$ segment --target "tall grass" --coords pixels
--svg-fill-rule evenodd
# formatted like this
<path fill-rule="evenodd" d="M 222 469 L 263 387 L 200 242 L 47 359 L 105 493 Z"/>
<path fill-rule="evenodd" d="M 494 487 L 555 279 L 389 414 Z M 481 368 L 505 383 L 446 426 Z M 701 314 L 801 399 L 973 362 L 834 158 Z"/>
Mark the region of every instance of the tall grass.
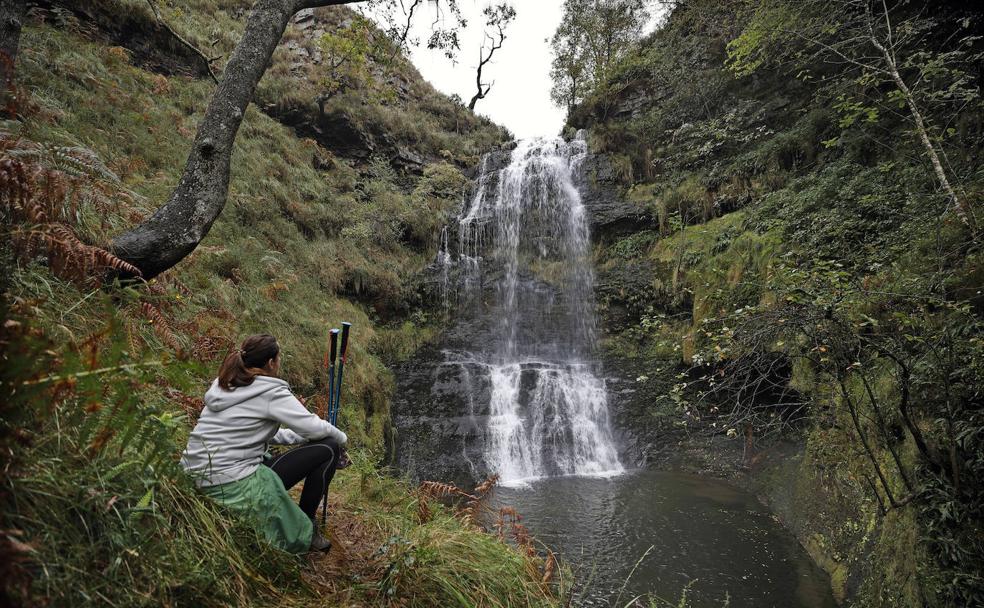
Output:
<path fill-rule="evenodd" d="M 559 606 L 567 590 L 566 569 L 551 573 L 551 566 L 533 551 L 515 549 L 492 531 L 485 531 L 467 514 L 428 499 L 419 492 L 411 492 L 403 481 L 381 474 L 362 454 L 356 453 L 351 473 L 335 490 L 340 503 L 360 516 L 360 521 L 380 543 L 378 554 L 378 580 L 373 590 L 381 604 L 395 604 L 407 606 L 484 606 L 497 608 L 511 606 Z M 420 501 L 428 501 L 423 510 Z"/>
<path fill-rule="evenodd" d="M 2 490 L 2 527 L 19 535 L 23 551 L 5 556 L 25 563 L 18 574 L 33 581 L 27 596 L 43 598 L 54 605 L 89 606 L 194 605 L 211 606 L 254 603 L 254 598 L 270 598 L 280 593 L 281 586 L 299 581 L 297 560 L 261 542 L 250 526 L 224 515 L 218 506 L 197 493 L 176 464 L 185 416 L 159 408 L 143 398 L 159 381 L 160 366 L 182 367 L 178 361 L 133 361 L 119 327 L 113 323 L 76 346 L 65 348 L 53 343 L 32 321 L 22 304 L 9 308 L 3 333 L 7 364 L 0 381 L 7 399 L 2 413 L 7 473 Z"/>
<path fill-rule="evenodd" d="M 434 319 L 413 306 L 413 275 L 430 261 L 434 235 L 464 187 L 461 165 L 505 134 L 419 82 L 409 64 L 397 64 L 414 98 L 385 108 L 359 103 L 359 92 L 344 97 L 359 120 L 393 132 L 395 140 L 443 158 L 416 175 L 396 172 L 381 159 L 359 162 L 338 157 L 250 106 L 234 151 L 228 206 L 200 247 L 174 271 L 139 289 L 87 290 L 56 277 L 41 263 L 12 258 L 4 239 L 0 253 L 9 272 L 4 273 L 0 423 L 0 459 L 5 474 L 0 491 L 0 600 L 61 606 L 200 606 L 309 605 L 316 599 L 330 605 L 440 605 L 505 606 L 557 604 L 555 588 L 541 582 L 540 562 L 442 509 L 421 525 L 415 495 L 407 485 L 378 471 L 394 378 L 382 361 L 404 358 L 434 334 Z M 221 359 L 242 335 L 262 331 L 277 335 L 284 347 L 286 377 L 301 395 L 320 394 L 325 328 L 344 319 L 354 322 L 358 338 L 351 344 L 340 423 L 350 435 L 355 466 L 339 473 L 332 487 L 329 535 L 345 538 L 326 559 L 297 558 L 263 544 L 253 529 L 198 493 L 176 463 L 201 402 L 199 398 Z M 125 49 L 106 46 L 86 33 L 91 25 L 60 18 L 31 23 L 23 33 L 18 70 L 27 98 L 22 121 L 3 124 L 4 131 L 29 143 L 82 148 L 102 160 L 131 194 L 100 214 L 83 207 L 77 231 L 86 242 L 101 243 L 150 214 L 175 184 L 211 83 L 183 77 L 166 77 L 140 69 Z M 197 0 L 182 8 L 163 6 L 169 23 L 200 45 L 215 40 L 217 54 L 234 45 L 246 0 Z M 280 66 L 261 87 L 259 100 L 285 86 L 306 95 L 317 85 Z M 106 0 L 107 4 L 150 18 L 141 1 Z"/>

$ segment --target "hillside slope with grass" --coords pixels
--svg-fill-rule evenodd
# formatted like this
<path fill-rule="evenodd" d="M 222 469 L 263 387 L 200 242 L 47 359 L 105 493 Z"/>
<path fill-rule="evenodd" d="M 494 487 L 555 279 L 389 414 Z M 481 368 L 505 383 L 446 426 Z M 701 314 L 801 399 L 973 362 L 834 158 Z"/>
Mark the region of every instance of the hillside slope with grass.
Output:
<path fill-rule="evenodd" d="M 980 15 L 943 2 L 890 2 L 869 29 L 854 9 L 867 3 L 693 1 L 678 2 L 655 32 L 641 39 L 569 113 L 568 129 L 586 129 L 591 149 L 605 159 L 604 177 L 637 209 L 635 229 L 601 233 L 596 247 L 597 285 L 610 371 L 624 376 L 619 419 L 644 462 L 728 474 L 752 470 L 752 483 L 828 573 L 837 599 L 861 606 L 966 606 L 984 603 L 982 526 L 984 522 L 984 488 L 981 484 L 984 440 L 981 203 L 984 187 Z M 890 41 L 907 94 L 895 81 L 871 38 Z M 955 195 L 948 194 L 927 152 L 927 141 L 941 158 Z"/>
<path fill-rule="evenodd" d="M 135 606 L 311 605 L 553 605 L 559 593 L 553 564 L 544 564 L 530 544 L 518 550 L 476 526 L 476 509 L 457 511 L 433 497 L 451 490 L 415 491 L 379 470 L 392 434 L 388 405 L 395 384 L 387 365 L 406 357 L 432 336 L 440 319 L 422 306 L 419 272 L 433 259 L 438 233 L 469 183 L 463 172 L 510 134 L 435 91 L 377 30 L 346 8 L 303 11 L 293 20 L 245 116 L 233 153 L 231 182 L 225 209 L 195 253 L 152 282 L 125 287 L 100 283 L 117 261 L 103 250 L 111 238 L 146 218 L 168 195 L 179 177 L 216 74 L 238 39 L 250 4 L 247 0 L 160 3 L 158 16 L 138 0 L 98 0 L 86 3 L 41 2 L 30 9 L 17 60 L 18 116 L 0 124 L 0 184 L 3 190 L 3 368 L 0 557 L 4 604 Z M 345 320 L 354 323 L 338 425 L 348 433 L 354 466 L 338 474 L 332 486 L 328 532 L 336 547 L 327 557 L 295 558 L 261 543 L 251 529 L 196 492 L 176 462 L 202 405 L 201 397 L 223 357 L 249 333 L 271 333 L 281 341 L 285 377 L 315 412 L 324 410 L 322 361 L 328 328 Z M 352 50 L 353 30 L 372 46 Z M 210 66 L 188 44 L 209 55 Z"/>

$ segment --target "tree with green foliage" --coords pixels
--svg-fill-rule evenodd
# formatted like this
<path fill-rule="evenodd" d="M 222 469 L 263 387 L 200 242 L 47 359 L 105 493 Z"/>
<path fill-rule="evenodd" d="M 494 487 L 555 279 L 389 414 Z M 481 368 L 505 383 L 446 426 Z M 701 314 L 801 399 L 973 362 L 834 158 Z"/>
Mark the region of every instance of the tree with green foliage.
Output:
<path fill-rule="evenodd" d="M 374 26 L 369 19 L 361 15 L 355 15 L 349 23 L 335 31 L 326 33 L 318 40 L 325 57 L 326 73 L 323 80 L 324 92 L 316 98 L 320 111 L 324 114 L 324 105 L 327 100 L 343 89 L 363 85 L 371 81 L 372 77 L 369 71 L 370 61 L 383 62 L 389 58 L 382 44 L 373 34 Z"/>
<path fill-rule="evenodd" d="M 616 64 L 639 38 L 650 15 L 645 0 L 565 0 L 562 21 L 550 40 L 554 58 L 552 63 L 551 74 L 554 84 L 551 95 L 555 103 L 569 110 L 583 98 L 584 93 L 603 84 Z"/>
<path fill-rule="evenodd" d="M 927 15 L 917 3 L 906 1 L 889 3 L 885 0 L 840 0 L 833 2 L 814 0 L 792 3 L 773 0 L 749 5 L 752 16 L 744 32 L 728 45 L 729 65 L 736 75 L 748 76 L 770 61 L 788 61 L 800 66 L 803 74 L 826 62 L 841 66 L 838 81 L 867 87 L 872 98 L 862 103 L 842 98 L 841 108 L 874 120 L 880 110 L 907 109 L 917 140 L 925 152 L 933 173 L 951 208 L 965 225 L 972 226 L 976 223 L 967 199 L 959 194 L 947 167 L 942 145 L 948 131 L 933 123 L 925 108 L 950 105 L 958 107 L 981 106 L 981 87 L 973 81 L 971 66 L 984 60 L 980 37 L 969 29 L 969 18 L 955 25 L 953 38 L 945 49 L 934 48 L 932 34 L 940 24 L 937 18 Z M 788 49 L 777 52 L 776 47 Z"/>

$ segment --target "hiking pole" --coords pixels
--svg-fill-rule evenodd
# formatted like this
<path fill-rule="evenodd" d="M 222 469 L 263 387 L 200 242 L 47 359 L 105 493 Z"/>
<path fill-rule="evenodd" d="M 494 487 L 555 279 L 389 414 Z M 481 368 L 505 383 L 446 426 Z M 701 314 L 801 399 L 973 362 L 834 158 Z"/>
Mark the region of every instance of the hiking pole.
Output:
<path fill-rule="evenodd" d="M 336 363 L 338 329 L 331 329 L 329 333 L 329 351 L 326 355 L 325 366 L 327 369 L 327 383 L 328 403 L 325 412 L 325 420 L 330 420 L 334 395 L 335 361 Z"/>
<path fill-rule="evenodd" d="M 343 321 L 341 333 L 341 344 L 339 356 L 338 373 L 338 381 L 335 387 L 336 393 L 334 399 L 334 406 L 331 413 L 331 424 L 336 425 L 340 401 L 343 372 L 346 356 L 349 331 L 351 327 L 351 323 Z"/>
<path fill-rule="evenodd" d="M 337 352 L 337 343 L 339 330 L 332 328 L 329 333 L 329 351 L 326 355 L 325 363 L 328 377 L 327 381 L 328 403 L 325 412 L 325 420 L 330 422 L 332 413 L 332 407 L 334 395 L 334 390 L 335 364 Z M 327 513 L 327 489 L 326 487 L 322 508 L 322 525 L 326 525 Z"/>
<path fill-rule="evenodd" d="M 341 332 L 341 343 L 338 362 L 338 378 L 336 383 L 334 379 L 335 343 L 338 333 L 337 329 L 332 329 L 331 352 L 331 368 L 329 383 L 330 391 L 334 388 L 334 396 L 329 400 L 328 420 L 333 426 L 337 424 L 337 419 L 340 401 L 344 365 L 346 357 L 349 332 L 352 323 L 343 322 Z M 323 517 L 323 525 L 326 525 L 327 517 L 328 488 L 326 486 L 323 501 L 322 513 Z M 342 458 L 341 450 L 337 456 L 340 463 Z"/>

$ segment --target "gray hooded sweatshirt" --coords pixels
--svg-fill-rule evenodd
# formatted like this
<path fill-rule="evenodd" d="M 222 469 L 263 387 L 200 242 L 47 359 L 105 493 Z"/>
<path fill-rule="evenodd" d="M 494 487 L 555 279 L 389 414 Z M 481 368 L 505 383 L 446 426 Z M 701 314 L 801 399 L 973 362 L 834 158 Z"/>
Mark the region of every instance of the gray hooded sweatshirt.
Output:
<path fill-rule="evenodd" d="M 254 472 L 260 464 L 269 444 L 292 444 L 332 437 L 344 446 L 348 436 L 333 425 L 307 410 L 290 391 L 288 383 L 282 379 L 262 375 L 256 376 L 252 384 L 227 391 L 218 386 L 215 379 L 204 397 L 205 406 L 182 455 L 181 464 L 195 479 L 199 486 L 213 486 L 232 482 L 244 478 Z"/>

